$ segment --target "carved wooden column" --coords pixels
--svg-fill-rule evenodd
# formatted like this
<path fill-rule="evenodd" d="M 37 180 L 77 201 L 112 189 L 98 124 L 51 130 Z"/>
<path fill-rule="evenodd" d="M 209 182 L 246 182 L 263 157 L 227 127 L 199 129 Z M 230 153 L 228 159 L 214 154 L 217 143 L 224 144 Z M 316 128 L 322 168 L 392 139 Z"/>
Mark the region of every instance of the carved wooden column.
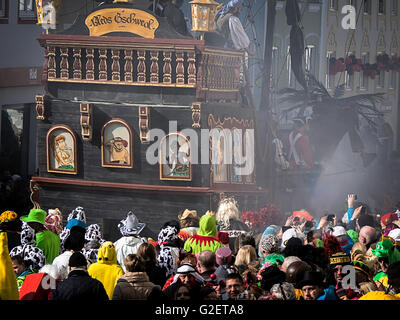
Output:
<path fill-rule="evenodd" d="M 195 66 L 196 58 L 195 53 L 193 50 L 192 52 L 188 52 L 187 57 L 188 55 L 188 84 L 191 85 L 195 85 L 196 83 L 196 64 Z"/>
<path fill-rule="evenodd" d="M 85 141 L 91 141 L 92 137 L 92 105 L 90 104 L 80 104 L 80 111 L 81 115 L 80 119 L 81 129 L 82 139 Z"/>
<path fill-rule="evenodd" d="M 145 83 L 146 81 L 146 75 L 145 56 L 145 50 L 138 50 L 137 53 L 138 57 L 137 74 L 137 82 L 141 83 Z"/>
<path fill-rule="evenodd" d="M 44 120 L 45 118 L 45 110 L 44 95 L 37 95 L 35 96 L 36 104 L 36 110 L 37 114 L 36 119 L 40 120 Z"/>
<path fill-rule="evenodd" d="M 120 60 L 120 54 L 119 49 L 113 49 L 112 51 L 111 49 L 112 57 L 112 64 L 111 68 L 112 72 L 112 81 L 120 81 L 120 63 L 119 58 Z"/>
<path fill-rule="evenodd" d="M 158 83 L 159 81 L 159 73 L 158 58 L 159 52 L 157 51 L 151 50 L 153 51 L 150 51 L 151 66 L 150 67 L 150 83 Z"/>
<path fill-rule="evenodd" d="M 104 81 L 106 81 L 108 77 L 107 74 L 107 49 L 100 48 L 99 51 L 99 60 L 100 58 L 99 67 L 99 80 Z"/>
<path fill-rule="evenodd" d="M 170 51 L 164 51 L 163 54 L 164 57 L 163 62 L 163 83 L 166 84 L 171 84 L 172 82 L 172 69 L 171 65 L 172 57 L 172 52 Z"/>
<path fill-rule="evenodd" d="M 69 77 L 69 72 L 68 53 L 68 48 L 62 47 L 60 49 L 61 62 L 60 60 L 60 75 L 61 79 L 68 79 Z"/>
<path fill-rule="evenodd" d="M 192 112 L 192 121 L 193 119 L 192 127 L 195 128 L 200 128 L 201 112 L 201 103 L 199 102 L 195 102 L 193 103 L 191 108 Z"/>
<path fill-rule="evenodd" d="M 81 80 L 82 78 L 82 70 L 81 55 L 81 49 L 79 48 L 73 48 L 73 55 L 74 59 L 73 66 L 73 79 L 77 80 Z"/>
<path fill-rule="evenodd" d="M 55 79 L 56 77 L 56 68 L 55 51 L 55 47 L 48 47 L 48 69 L 47 67 L 48 73 L 48 78 L 51 79 Z"/>
<path fill-rule="evenodd" d="M 148 107 L 139 107 L 139 122 L 140 136 L 140 140 L 142 144 L 146 144 L 150 143 L 149 135 L 148 134 L 149 130 L 149 126 L 150 114 L 149 116 L 150 108 Z"/>
<path fill-rule="evenodd" d="M 86 51 L 86 79 L 89 80 L 94 80 L 94 49 L 92 48 L 87 48 Z"/>
<path fill-rule="evenodd" d="M 176 60 L 177 64 L 176 69 L 176 84 L 178 85 L 182 85 L 185 83 L 184 72 L 184 52 L 182 51 L 176 51 Z"/>
<path fill-rule="evenodd" d="M 33 209 L 40 209 L 40 204 L 39 206 L 40 199 L 39 194 L 40 188 L 38 183 L 32 180 L 30 180 L 30 191 L 31 191 L 30 195 L 30 199 L 33 205 Z"/>
<path fill-rule="evenodd" d="M 124 68 L 124 81 L 129 82 L 133 82 L 133 50 L 124 50 L 124 57 L 125 61 Z"/>

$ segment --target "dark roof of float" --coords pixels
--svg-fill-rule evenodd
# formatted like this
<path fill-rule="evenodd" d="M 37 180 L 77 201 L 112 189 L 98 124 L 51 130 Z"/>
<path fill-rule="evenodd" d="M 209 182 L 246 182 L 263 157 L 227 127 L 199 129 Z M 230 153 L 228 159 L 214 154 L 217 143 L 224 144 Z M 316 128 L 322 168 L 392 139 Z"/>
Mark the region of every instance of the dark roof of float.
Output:
<path fill-rule="evenodd" d="M 175 31 L 173 27 L 168 22 L 167 18 L 158 16 L 153 12 L 147 9 L 151 4 L 153 2 L 146 0 L 136 0 L 135 3 L 107 3 L 101 4 L 93 10 L 87 15 L 89 15 L 97 11 L 108 8 L 120 8 L 135 9 L 142 10 L 154 16 L 157 20 L 159 24 L 158 28 L 155 32 L 155 38 L 185 39 L 193 39 L 185 36 Z M 55 34 L 78 35 L 89 35 L 89 30 L 85 24 L 85 20 L 87 16 L 83 15 L 78 15 L 78 16 L 71 27 L 63 31 Z M 106 34 L 107 36 L 130 37 L 142 38 L 141 36 L 130 33 L 124 32 L 113 32 Z"/>

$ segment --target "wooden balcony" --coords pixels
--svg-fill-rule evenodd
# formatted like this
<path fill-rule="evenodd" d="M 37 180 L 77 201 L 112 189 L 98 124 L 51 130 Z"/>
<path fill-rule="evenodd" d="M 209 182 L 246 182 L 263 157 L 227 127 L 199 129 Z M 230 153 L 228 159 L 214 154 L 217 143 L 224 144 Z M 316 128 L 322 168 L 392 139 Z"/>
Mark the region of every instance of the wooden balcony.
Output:
<path fill-rule="evenodd" d="M 239 67 L 242 62 L 242 53 L 238 51 L 206 46 L 203 40 L 155 39 L 132 38 L 104 36 L 100 37 L 86 36 L 60 35 L 49 34 L 43 35 L 39 38 L 40 45 L 45 49 L 45 57 L 42 80 L 46 82 L 55 82 L 120 85 L 129 86 L 144 86 L 186 88 L 195 89 L 197 99 L 205 101 L 222 100 L 239 101 Z"/>

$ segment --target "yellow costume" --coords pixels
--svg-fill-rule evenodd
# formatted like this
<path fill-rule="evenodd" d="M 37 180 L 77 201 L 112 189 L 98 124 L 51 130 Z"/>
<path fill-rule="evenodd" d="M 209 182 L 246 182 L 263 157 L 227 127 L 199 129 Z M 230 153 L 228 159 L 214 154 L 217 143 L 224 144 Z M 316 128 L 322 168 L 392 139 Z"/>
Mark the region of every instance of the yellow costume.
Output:
<path fill-rule="evenodd" d="M 0 300 L 19 300 L 18 288 L 17 285 L 16 278 L 9 253 L 8 246 L 8 238 L 6 232 L 0 232 Z"/>
<path fill-rule="evenodd" d="M 117 257 L 115 248 L 112 242 L 108 241 L 103 243 L 98 252 L 97 262 L 89 266 L 88 271 L 89 275 L 93 278 L 99 280 L 103 285 L 105 289 L 110 300 L 112 299 L 114 288 L 119 277 L 124 274 L 123 270 L 117 262 Z"/>

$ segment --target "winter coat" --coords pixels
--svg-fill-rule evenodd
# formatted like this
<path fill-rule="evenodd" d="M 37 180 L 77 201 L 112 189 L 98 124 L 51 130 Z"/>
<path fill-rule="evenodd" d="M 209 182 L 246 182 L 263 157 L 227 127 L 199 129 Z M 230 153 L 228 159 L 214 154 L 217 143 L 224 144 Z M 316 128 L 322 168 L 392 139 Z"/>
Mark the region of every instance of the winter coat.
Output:
<path fill-rule="evenodd" d="M 118 279 L 112 295 L 112 300 L 146 300 L 152 291 L 155 287 L 161 290 L 161 288 L 153 283 L 149 281 L 149 278 L 145 272 L 128 272 L 122 276 Z"/>
<path fill-rule="evenodd" d="M 99 280 L 103 285 L 110 299 L 112 298 L 114 288 L 119 277 L 124 274 L 123 270 L 120 265 L 118 265 L 117 261 L 115 248 L 112 242 L 108 241 L 103 243 L 99 250 L 98 255 L 97 262 L 89 266 L 88 271 L 89 275 L 95 279 Z"/>
<path fill-rule="evenodd" d="M 103 285 L 101 282 L 89 276 L 89 275 L 85 270 L 81 269 L 77 269 L 71 271 L 68 276 L 68 278 L 62 281 L 57 284 L 55 289 L 52 294 L 50 300 L 54 300 L 85 301 L 90 300 L 105 301 L 109 299 Z"/>

